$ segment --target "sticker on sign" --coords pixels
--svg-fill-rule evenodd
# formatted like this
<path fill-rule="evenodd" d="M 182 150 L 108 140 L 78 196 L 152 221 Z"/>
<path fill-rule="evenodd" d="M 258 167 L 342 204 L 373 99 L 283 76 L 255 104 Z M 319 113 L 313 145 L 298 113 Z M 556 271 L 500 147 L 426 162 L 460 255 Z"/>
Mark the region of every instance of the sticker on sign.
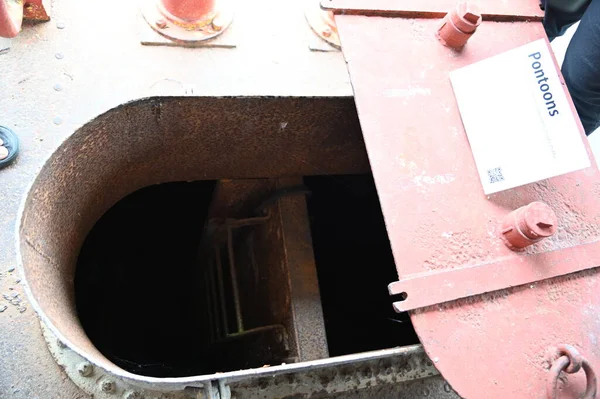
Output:
<path fill-rule="evenodd" d="M 545 40 L 539 40 L 449 73 L 463 123 L 472 151 L 485 194 L 489 194 L 531 183 L 585 168 L 591 165 L 582 136 L 559 77 L 550 48 Z"/>

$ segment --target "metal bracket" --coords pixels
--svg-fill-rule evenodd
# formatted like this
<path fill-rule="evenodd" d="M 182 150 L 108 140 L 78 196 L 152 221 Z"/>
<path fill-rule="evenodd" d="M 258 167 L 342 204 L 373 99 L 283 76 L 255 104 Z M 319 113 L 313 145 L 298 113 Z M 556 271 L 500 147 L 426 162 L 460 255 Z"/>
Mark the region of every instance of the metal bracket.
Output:
<path fill-rule="evenodd" d="M 495 262 L 450 270 L 444 270 L 436 273 L 416 274 L 410 275 L 388 286 L 390 295 L 399 295 L 404 299 L 393 304 L 395 311 L 401 312 L 486 293 L 507 288 L 528 284 L 592 268 L 600 264 L 600 253 L 598 249 L 599 242 L 595 242 L 570 248 L 532 255 L 524 255 L 522 263 L 516 263 L 512 257 Z M 561 257 L 553 257 L 559 251 Z"/>
<path fill-rule="evenodd" d="M 321 0 L 321 7 L 326 10 L 332 11 L 336 14 L 395 17 L 420 18 L 442 18 L 451 9 L 456 6 L 456 0 L 428 0 L 420 1 L 376 0 Z M 521 1 L 517 0 L 501 1 L 472 0 L 470 3 L 478 5 L 484 20 L 509 21 L 539 21 L 543 19 L 544 13 L 535 1 Z"/>

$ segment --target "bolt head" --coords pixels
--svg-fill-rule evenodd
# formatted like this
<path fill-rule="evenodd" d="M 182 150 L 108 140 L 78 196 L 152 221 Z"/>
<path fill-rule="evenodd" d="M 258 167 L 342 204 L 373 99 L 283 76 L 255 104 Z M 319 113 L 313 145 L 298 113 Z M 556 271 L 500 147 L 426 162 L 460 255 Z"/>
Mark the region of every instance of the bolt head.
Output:
<path fill-rule="evenodd" d="M 101 390 L 106 393 L 110 393 L 115 391 L 115 384 L 113 381 L 109 380 L 103 380 L 102 382 L 101 380 L 100 386 Z"/>
<path fill-rule="evenodd" d="M 332 30 L 328 27 L 326 28 L 322 31 L 323 36 L 326 37 L 330 37 L 332 34 Z"/>
<path fill-rule="evenodd" d="M 479 25 L 481 18 L 481 14 L 477 5 L 472 3 L 468 1 L 466 1 L 459 4 L 459 9 L 458 14 L 465 20 L 474 25 Z"/>
<path fill-rule="evenodd" d="M 77 365 L 77 370 L 80 375 L 84 377 L 88 377 L 92 375 L 93 371 L 93 365 L 87 362 L 82 362 Z"/>
<path fill-rule="evenodd" d="M 160 29 L 163 29 L 167 27 L 167 23 L 166 20 L 163 19 L 159 19 L 155 21 L 155 25 Z"/>
<path fill-rule="evenodd" d="M 527 231 L 535 237 L 548 237 L 554 234 L 557 229 L 557 217 L 553 209 L 544 203 L 538 202 L 534 202 L 528 206 L 523 216 Z"/>

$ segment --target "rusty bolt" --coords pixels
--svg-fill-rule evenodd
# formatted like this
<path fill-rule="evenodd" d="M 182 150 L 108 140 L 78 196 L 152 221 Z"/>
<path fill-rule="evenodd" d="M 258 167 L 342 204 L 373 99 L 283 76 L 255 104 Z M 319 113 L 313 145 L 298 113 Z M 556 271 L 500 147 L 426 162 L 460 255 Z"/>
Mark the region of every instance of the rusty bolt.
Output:
<path fill-rule="evenodd" d="M 331 28 L 327 27 L 322 31 L 323 36 L 326 37 L 330 37 L 332 35 L 332 31 Z"/>
<path fill-rule="evenodd" d="M 511 249 L 521 249 L 531 245 L 545 238 L 553 235 L 557 229 L 557 218 L 555 212 L 546 204 L 542 202 L 533 202 L 528 205 L 517 209 L 506 216 L 503 221 L 502 226 L 502 238 L 506 245 Z"/>
<path fill-rule="evenodd" d="M 102 391 L 102 392 L 109 393 L 111 393 L 115 391 L 115 386 L 116 388 L 115 382 L 114 382 L 110 380 L 104 380 L 100 382 L 100 387 Z"/>
<path fill-rule="evenodd" d="M 476 5 L 462 0 L 458 5 L 445 16 L 437 32 L 437 37 L 445 46 L 457 49 L 462 48 L 473 34 L 481 23 L 482 17 Z"/>
<path fill-rule="evenodd" d="M 166 20 L 162 19 L 159 19 L 155 21 L 156 28 L 163 29 L 167 27 L 167 24 Z"/>
<path fill-rule="evenodd" d="M 93 365 L 87 362 L 82 362 L 77 365 L 77 370 L 80 375 L 84 377 L 90 377 L 93 372 Z"/>

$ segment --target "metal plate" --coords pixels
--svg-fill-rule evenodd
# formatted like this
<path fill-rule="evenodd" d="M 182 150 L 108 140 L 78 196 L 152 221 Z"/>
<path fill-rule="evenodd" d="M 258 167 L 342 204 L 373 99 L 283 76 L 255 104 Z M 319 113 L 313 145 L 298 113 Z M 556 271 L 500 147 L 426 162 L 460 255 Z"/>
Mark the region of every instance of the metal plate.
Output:
<path fill-rule="evenodd" d="M 351 14 L 389 16 L 434 17 L 442 17 L 457 4 L 457 0 L 436 0 L 414 1 L 390 0 L 321 0 L 321 4 L 324 9 L 347 15 Z M 486 0 L 470 0 L 469 3 L 477 5 L 486 20 L 540 20 L 545 16 L 537 1 L 510 0 L 506 1 Z"/>
<path fill-rule="evenodd" d="M 541 23 L 520 23 L 484 22 L 461 53 L 442 46 L 434 36 L 439 20 L 390 18 L 338 15 L 336 20 L 352 81 L 364 136 L 400 278 L 417 275 L 429 275 L 458 268 L 486 264 L 501 260 L 529 268 L 551 268 L 554 262 L 570 262 L 574 258 L 564 249 L 587 244 L 577 256 L 586 258 L 585 265 L 593 267 L 600 251 L 600 208 L 597 204 L 600 186 L 598 169 L 592 168 L 485 197 L 483 193 L 448 76 L 448 72 L 545 36 Z M 600 352 L 597 345 L 600 332 L 599 302 L 597 295 L 600 284 L 596 268 L 567 276 L 413 311 L 410 315 L 423 345 L 436 366 L 459 394 L 467 397 L 503 398 L 508 397 L 542 397 L 545 393 L 548 349 L 562 343 L 574 344 L 596 367 L 600 362 Z M 498 237 L 501 218 L 511 211 L 536 200 L 542 200 L 553 207 L 559 218 L 559 234 L 519 255 L 508 250 Z M 581 394 L 584 390 L 584 379 L 578 374 L 569 377 L 568 389 Z M 433 295 L 444 287 L 430 285 L 429 293 Z M 543 264 L 535 264 L 538 257 L 544 257 Z M 493 285 L 484 280 L 478 283 Z"/>

